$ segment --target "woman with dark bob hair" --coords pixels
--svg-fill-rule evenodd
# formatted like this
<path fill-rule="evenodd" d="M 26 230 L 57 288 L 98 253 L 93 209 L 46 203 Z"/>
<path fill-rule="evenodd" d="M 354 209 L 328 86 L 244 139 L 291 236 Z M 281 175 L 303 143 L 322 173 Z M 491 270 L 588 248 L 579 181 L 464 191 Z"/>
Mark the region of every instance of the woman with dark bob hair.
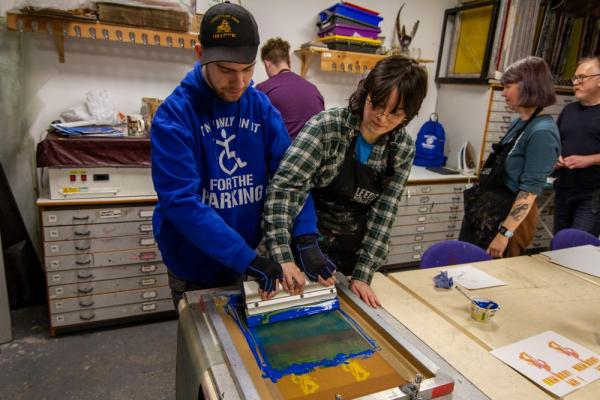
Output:
<path fill-rule="evenodd" d="M 494 258 L 520 255 L 531 244 L 538 220 L 538 211 L 535 200 L 540 195 L 548 177 L 552 171 L 560 153 L 560 141 L 558 129 L 551 116 L 542 114 L 543 108 L 554 104 L 556 100 L 552 84 L 551 73 L 545 61 L 538 57 L 528 57 L 511 64 L 504 73 L 501 80 L 503 87 L 502 95 L 509 109 L 519 114 L 519 118 L 512 122 L 505 136 L 493 148 L 491 153 L 481 169 L 478 184 L 464 192 L 465 213 L 459 239 L 475 244 L 486 250 Z"/>
<path fill-rule="evenodd" d="M 350 289 L 371 307 L 381 305 L 369 285 L 375 272 L 383 263 L 388 255 L 390 232 L 411 167 L 414 154 L 414 143 L 404 128 L 418 113 L 427 91 L 427 71 L 416 62 L 401 56 L 392 56 L 379 61 L 365 79 L 361 80 L 356 91 L 351 95 L 348 106 L 325 110 L 309 120 L 286 153 L 268 189 L 263 217 L 263 228 L 265 243 L 270 256 L 279 263 L 296 261 L 310 279 L 327 286 L 335 282 L 332 272 L 337 268 L 346 275 L 351 275 Z M 296 238 L 290 243 L 290 233 L 292 222 L 311 192 L 315 200 L 320 238 L 315 235 Z M 319 245 L 327 256 L 322 255 Z"/>

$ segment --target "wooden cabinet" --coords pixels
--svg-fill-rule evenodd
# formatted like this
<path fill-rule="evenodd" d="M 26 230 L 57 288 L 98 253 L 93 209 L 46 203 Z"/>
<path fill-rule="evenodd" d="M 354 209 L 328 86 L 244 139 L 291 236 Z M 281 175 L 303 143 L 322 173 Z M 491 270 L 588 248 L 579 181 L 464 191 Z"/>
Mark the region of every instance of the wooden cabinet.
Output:
<path fill-rule="evenodd" d="M 52 334 L 65 329 L 78 329 L 101 323 L 115 323 L 150 317 L 162 316 L 174 313 L 168 281 L 167 271 L 153 237 L 152 224 L 154 201 L 126 200 L 73 200 L 67 201 L 38 199 L 42 224 L 44 257 L 44 264 L 47 281 L 50 316 L 50 329 Z"/>

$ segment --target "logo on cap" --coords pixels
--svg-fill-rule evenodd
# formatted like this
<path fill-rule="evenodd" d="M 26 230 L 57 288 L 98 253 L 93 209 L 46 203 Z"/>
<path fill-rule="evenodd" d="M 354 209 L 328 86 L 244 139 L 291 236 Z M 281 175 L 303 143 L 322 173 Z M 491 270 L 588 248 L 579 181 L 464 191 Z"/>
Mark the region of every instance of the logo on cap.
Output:
<path fill-rule="evenodd" d="M 230 15 L 219 15 L 212 20 L 210 24 L 214 24 L 218 19 L 222 19 L 221 20 L 220 24 L 216 27 L 216 31 L 211 35 L 215 39 L 234 38 L 237 36 L 228 20 L 229 18 L 234 24 L 239 24 L 239 20 L 234 17 Z"/>

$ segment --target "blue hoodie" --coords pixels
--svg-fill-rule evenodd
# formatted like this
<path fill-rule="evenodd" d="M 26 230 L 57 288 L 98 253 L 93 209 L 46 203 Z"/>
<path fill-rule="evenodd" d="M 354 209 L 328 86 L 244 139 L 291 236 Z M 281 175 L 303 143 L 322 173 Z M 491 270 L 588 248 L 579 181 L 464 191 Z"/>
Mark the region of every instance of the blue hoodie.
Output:
<path fill-rule="evenodd" d="M 152 154 L 152 176 L 158 200 L 153 219 L 154 234 L 165 263 L 172 273 L 180 279 L 208 286 L 229 285 L 236 281 L 256 256 L 255 249 L 261 240 L 261 217 L 268 180 L 275 172 L 290 141 L 281 116 L 265 95 L 250 86 L 237 102 L 226 102 L 219 98 L 205 81 L 201 66 L 198 62 L 195 67 L 159 108 L 153 120 L 151 132 Z M 294 236 L 317 232 L 314 206 L 310 200 L 298 216 L 294 230 Z"/>

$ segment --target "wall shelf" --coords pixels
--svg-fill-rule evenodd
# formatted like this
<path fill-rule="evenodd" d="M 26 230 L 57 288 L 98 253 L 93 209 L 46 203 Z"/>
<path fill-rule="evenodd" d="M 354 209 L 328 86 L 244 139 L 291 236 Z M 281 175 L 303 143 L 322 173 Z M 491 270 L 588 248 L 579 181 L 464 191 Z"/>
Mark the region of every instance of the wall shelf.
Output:
<path fill-rule="evenodd" d="M 320 62 L 320 70 L 330 72 L 341 72 L 362 74 L 372 69 L 378 61 L 388 56 L 386 55 L 374 54 L 344 51 L 332 50 L 325 48 L 310 47 L 308 48 L 295 50 L 294 54 L 300 58 L 302 62 L 301 69 L 301 76 L 305 76 L 314 58 L 319 58 Z M 420 63 L 430 63 L 434 60 L 424 59 L 416 59 Z"/>
<path fill-rule="evenodd" d="M 111 41 L 142 45 L 187 49 L 192 49 L 197 41 L 197 33 L 168 31 L 108 24 L 96 21 L 76 20 L 69 20 L 56 18 L 33 16 L 12 12 L 8 12 L 7 17 L 7 26 L 9 30 L 21 32 L 35 32 L 46 33 L 54 36 L 61 64 L 65 62 L 64 49 L 64 41 L 65 37 L 81 38 Z"/>

